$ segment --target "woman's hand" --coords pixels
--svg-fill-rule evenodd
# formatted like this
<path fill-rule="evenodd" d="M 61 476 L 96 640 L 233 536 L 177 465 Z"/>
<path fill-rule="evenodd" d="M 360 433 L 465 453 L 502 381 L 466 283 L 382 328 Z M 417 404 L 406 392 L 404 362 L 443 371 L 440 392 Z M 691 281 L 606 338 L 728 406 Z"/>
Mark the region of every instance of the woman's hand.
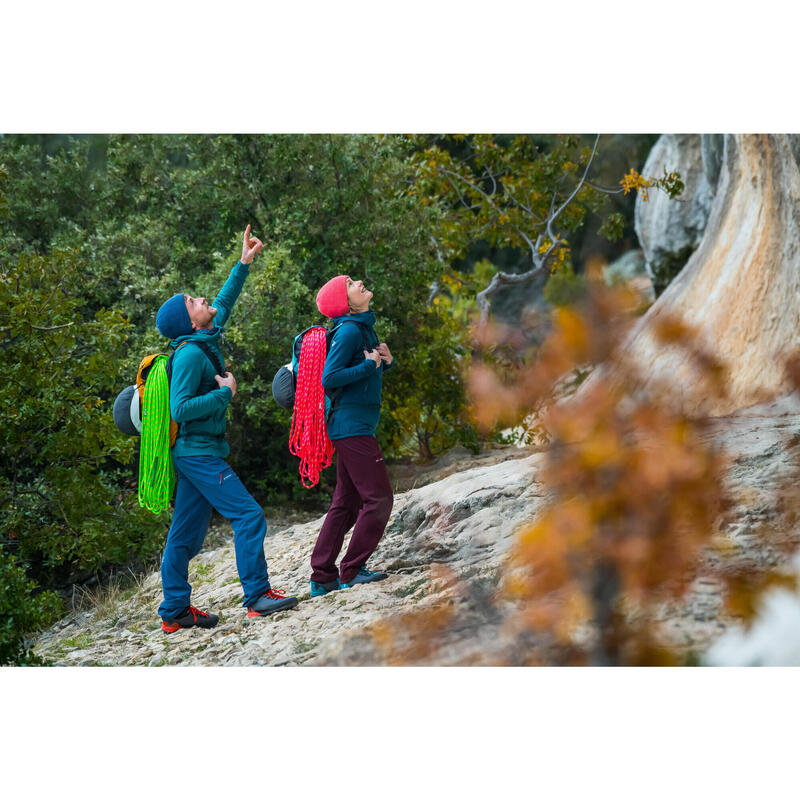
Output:
<path fill-rule="evenodd" d="M 250 236 L 251 226 L 248 224 L 243 237 L 243 246 L 241 259 L 241 263 L 246 264 L 250 264 L 255 256 L 263 249 L 264 245 L 258 238 Z"/>
<path fill-rule="evenodd" d="M 380 366 L 381 362 L 381 356 L 377 350 L 373 349 L 372 351 L 363 350 L 366 359 L 374 361 L 376 369 Z"/>
<path fill-rule="evenodd" d="M 377 350 L 379 354 L 382 361 L 388 366 L 392 363 L 393 357 L 389 349 L 387 344 L 385 342 L 378 345 Z"/>

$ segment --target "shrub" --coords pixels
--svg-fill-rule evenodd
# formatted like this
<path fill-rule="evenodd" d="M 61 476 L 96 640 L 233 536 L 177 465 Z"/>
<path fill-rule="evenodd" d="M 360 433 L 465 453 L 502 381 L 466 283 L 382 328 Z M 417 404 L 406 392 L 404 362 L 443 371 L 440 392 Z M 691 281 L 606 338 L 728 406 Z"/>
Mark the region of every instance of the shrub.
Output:
<path fill-rule="evenodd" d="M 19 665 L 38 663 L 38 659 L 30 653 L 26 645 L 26 636 L 51 623 L 63 612 L 63 603 L 57 595 L 49 591 L 36 594 L 37 584 L 27 577 L 24 569 L 18 566 L 14 557 L 6 555 L 0 550 L 0 665 L 14 664 Z"/>

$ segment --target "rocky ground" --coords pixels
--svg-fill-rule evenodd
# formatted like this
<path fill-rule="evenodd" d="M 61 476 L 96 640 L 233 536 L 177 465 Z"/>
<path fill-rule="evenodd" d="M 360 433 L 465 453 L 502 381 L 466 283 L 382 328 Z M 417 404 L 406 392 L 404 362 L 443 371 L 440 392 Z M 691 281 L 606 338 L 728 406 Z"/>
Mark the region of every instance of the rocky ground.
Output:
<path fill-rule="evenodd" d="M 492 597 L 499 584 L 504 560 L 519 524 L 533 518 L 546 499 L 538 474 L 543 454 L 508 448 L 474 459 L 460 451 L 422 474 L 397 477 L 415 486 L 397 494 L 390 523 L 370 566 L 391 572 L 389 579 L 311 599 L 308 593 L 309 557 L 321 520 L 271 524 L 265 546 L 273 587 L 301 598 L 298 608 L 265 618 L 249 619 L 241 605 L 241 592 L 235 568 L 231 530 L 223 523 L 210 533 L 208 548 L 189 565 L 195 605 L 218 612 L 222 619 L 216 629 L 180 631 L 167 637 L 161 632 L 156 610 L 160 600 L 160 577 L 156 571 L 85 610 L 74 612 L 38 637 L 34 652 L 55 665 L 252 665 L 475 664 L 518 663 L 529 643 L 509 622 L 508 606 Z M 799 538 L 774 495 L 799 466 L 800 416 L 796 407 L 779 403 L 711 422 L 706 435 L 721 444 L 730 456 L 729 486 L 734 503 L 721 522 L 720 534 L 732 543 L 732 557 L 760 566 L 786 559 L 783 545 L 797 546 Z M 721 616 L 719 587 L 700 576 L 685 604 L 663 608 L 657 623 L 665 639 L 689 657 L 701 657 L 715 639 L 735 622 Z M 412 613 L 420 611 L 409 624 L 397 626 Z M 434 631 L 435 648 L 426 646 Z M 771 536 L 761 535 L 767 525 Z"/>

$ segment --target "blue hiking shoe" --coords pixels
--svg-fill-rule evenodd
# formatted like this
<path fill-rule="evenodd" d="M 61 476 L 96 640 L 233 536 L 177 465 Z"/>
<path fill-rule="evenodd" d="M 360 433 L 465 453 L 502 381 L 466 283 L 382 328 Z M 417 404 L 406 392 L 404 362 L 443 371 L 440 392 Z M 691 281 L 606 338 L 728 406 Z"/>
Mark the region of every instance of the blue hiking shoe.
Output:
<path fill-rule="evenodd" d="M 373 582 L 382 580 L 388 577 L 388 573 L 371 571 L 365 567 L 362 567 L 354 578 L 349 582 L 340 584 L 342 589 L 352 587 L 353 585 Z"/>
<path fill-rule="evenodd" d="M 285 596 L 277 591 L 270 589 L 259 597 L 252 605 L 248 606 L 248 617 L 255 617 L 264 616 L 273 613 L 291 608 L 298 604 L 297 598 L 293 596 Z"/>
<path fill-rule="evenodd" d="M 311 588 L 310 595 L 312 597 L 322 596 L 332 591 L 342 588 L 338 579 L 326 582 L 317 582 L 313 580 L 309 580 Z"/>

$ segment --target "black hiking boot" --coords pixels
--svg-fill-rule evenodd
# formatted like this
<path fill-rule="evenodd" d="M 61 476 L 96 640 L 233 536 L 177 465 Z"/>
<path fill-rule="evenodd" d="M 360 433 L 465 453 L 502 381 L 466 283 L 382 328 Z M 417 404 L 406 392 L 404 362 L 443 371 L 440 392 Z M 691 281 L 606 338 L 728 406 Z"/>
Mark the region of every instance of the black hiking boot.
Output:
<path fill-rule="evenodd" d="M 192 628 L 196 626 L 202 628 L 212 628 L 217 625 L 219 618 L 217 615 L 201 611 L 190 604 L 179 617 L 171 619 L 162 619 L 162 630 L 168 634 L 173 633 L 180 629 Z"/>
<path fill-rule="evenodd" d="M 248 606 L 248 617 L 257 617 L 266 615 L 291 608 L 298 604 L 297 598 L 293 596 L 285 596 L 274 590 L 270 589 L 259 597 L 251 606 Z"/>

